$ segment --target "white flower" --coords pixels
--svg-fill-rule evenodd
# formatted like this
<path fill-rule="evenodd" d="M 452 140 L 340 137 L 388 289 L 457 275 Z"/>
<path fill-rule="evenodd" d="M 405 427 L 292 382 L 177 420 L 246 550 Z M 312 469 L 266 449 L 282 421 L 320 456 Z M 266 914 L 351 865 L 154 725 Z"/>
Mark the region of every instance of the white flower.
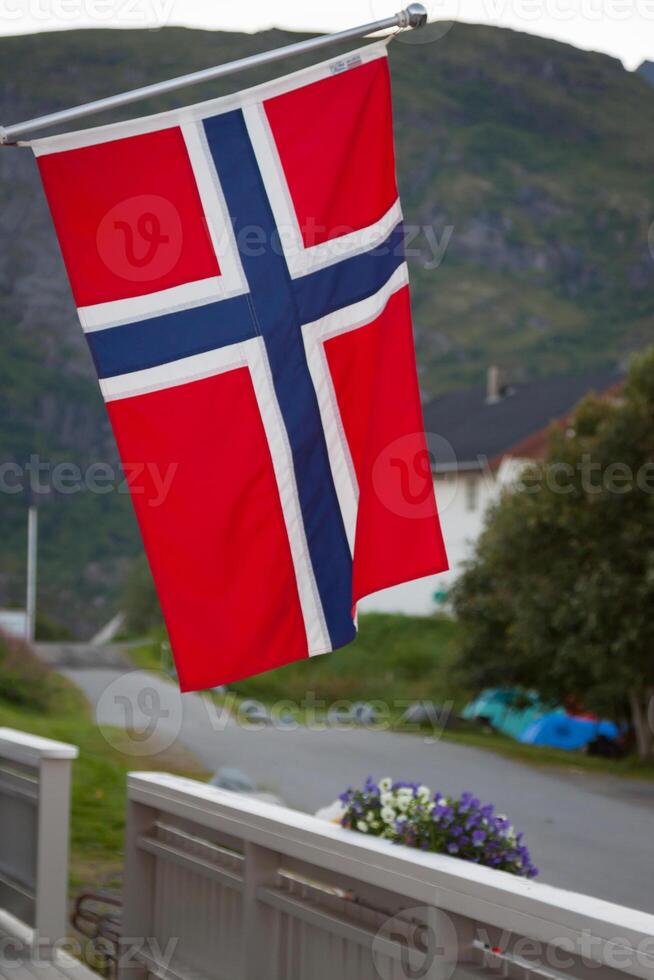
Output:
<path fill-rule="evenodd" d="M 405 814 L 399 814 L 396 821 L 399 824 L 406 822 L 407 818 Z"/>
<path fill-rule="evenodd" d="M 416 795 L 418 799 L 422 802 L 427 802 L 431 795 L 430 791 L 428 787 L 424 785 L 419 785 Z"/>
<path fill-rule="evenodd" d="M 391 790 L 392 784 L 392 779 L 389 777 L 383 777 L 379 782 L 379 788 L 381 792 L 387 792 Z"/>
<path fill-rule="evenodd" d="M 397 806 L 400 811 L 405 812 L 409 806 L 410 800 L 405 797 L 400 797 L 397 802 Z"/>
<path fill-rule="evenodd" d="M 372 824 L 375 818 L 374 812 L 373 811 L 369 811 L 365 818 L 368 823 Z"/>
<path fill-rule="evenodd" d="M 362 820 L 357 822 L 357 828 L 360 832 L 365 833 L 368 831 L 368 826 L 366 822 Z"/>
<path fill-rule="evenodd" d="M 396 791 L 398 796 L 403 797 L 405 796 L 409 798 L 413 797 L 413 790 L 409 787 L 401 787 Z"/>
<path fill-rule="evenodd" d="M 385 823 L 389 824 L 393 822 L 395 818 L 395 810 L 391 807 L 386 806 L 381 809 L 380 814 L 381 818 Z"/>
<path fill-rule="evenodd" d="M 380 801 L 383 806 L 389 806 L 393 804 L 395 799 L 394 795 L 390 792 L 383 792 L 380 796 Z"/>

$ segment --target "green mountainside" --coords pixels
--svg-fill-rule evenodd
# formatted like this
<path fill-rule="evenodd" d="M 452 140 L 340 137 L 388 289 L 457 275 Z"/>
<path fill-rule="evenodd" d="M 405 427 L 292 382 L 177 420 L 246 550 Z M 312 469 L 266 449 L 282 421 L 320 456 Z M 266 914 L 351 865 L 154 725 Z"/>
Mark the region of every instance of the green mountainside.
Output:
<path fill-rule="evenodd" d="M 647 81 L 654 85 L 654 61 L 645 61 L 638 67 L 638 73 Z"/>
<path fill-rule="evenodd" d="M 425 397 L 452 386 L 478 382 L 491 359 L 519 377 L 581 371 L 612 364 L 654 337 L 654 266 L 648 238 L 654 214 L 654 93 L 642 74 L 628 72 L 612 58 L 511 31 L 456 24 L 439 40 L 424 44 L 395 39 L 390 48 L 395 104 L 399 176 L 407 222 L 418 230 L 410 244 L 417 346 Z M 71 461 L 83 468 L 96 461 L 117 460 L 31 153 L 26 149 L 0 148 L 0 463 L 26 464 L 32 453 L 49 462 Z M 298 36 L 277 31 L 245 36 L 168 28 L 156 31 L 75 31 L 0 39 L 0 121 L 5 124 L 287 43 Z M 108 616 L 130 559 L 141 547 L 126 494 L 40 494 L 42 535 L 41 598 L 46 612 L 84 632 Z M 0 469 L 0 605 L 22 601 L 26 496 L 6 491 L 17 482 Z M 134 115 L 219 95 L 301 66 L 308 60 L 294 60 L 132 107 Z"/>

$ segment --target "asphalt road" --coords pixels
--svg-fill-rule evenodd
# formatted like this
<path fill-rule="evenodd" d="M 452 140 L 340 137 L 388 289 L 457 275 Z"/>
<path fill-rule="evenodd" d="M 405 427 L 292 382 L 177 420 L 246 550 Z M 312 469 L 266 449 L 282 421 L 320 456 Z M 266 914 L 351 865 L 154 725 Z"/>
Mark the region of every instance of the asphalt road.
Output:
<path fill-rule="evenodd" d="M 542 881 L 654 913 L 654 784 L 597 776 L 578 770 L 562 772 L 534 769 L 487 752 L 447 742 L 427 741 L 420 736 L 358 729 L 350 730 L 262 727 L 252 731 L 200 695 L 183 695 L 161 675 L 116 669 L 74 669 L 63 670 L 90 697 L 99 724 L 134 728 L 139 736 L 131 742 L 136 770 L 140 759 L 179 739 L 209 771 L 231 765 L 246 772 L 259 788 L 278 794 L 289 806 L 311 812 L 333 801 L 348 784 L 360 785 L 368 774 L 419 780 L 442 792 L 459 793 L 468 789 L 509 816 L 516 827 L 524 832 Z"/>

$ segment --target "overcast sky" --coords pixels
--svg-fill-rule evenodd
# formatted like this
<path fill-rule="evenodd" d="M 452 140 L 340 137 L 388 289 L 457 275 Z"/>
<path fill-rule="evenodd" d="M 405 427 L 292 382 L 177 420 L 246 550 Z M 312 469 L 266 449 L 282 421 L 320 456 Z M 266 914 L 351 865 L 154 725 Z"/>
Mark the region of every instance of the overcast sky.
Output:
<path fill-rule="evenodd" d="M 253 31 L 278 26 L 297 30 L 334 31 L 390 15 L 400 8 L 404 0 L 249 0 L 0 0 L 0 35 L 83 27 L 150 27 L 180 25 L 216 29 Z M 568 42 L 583 48 L 604 51 L 621 59 L 627 68 L 634 68 L 646 58 L 654 60 L 654 0 L 425 0 L 432 19 L 452 18 L 473 22 L 499 25 Z"/>

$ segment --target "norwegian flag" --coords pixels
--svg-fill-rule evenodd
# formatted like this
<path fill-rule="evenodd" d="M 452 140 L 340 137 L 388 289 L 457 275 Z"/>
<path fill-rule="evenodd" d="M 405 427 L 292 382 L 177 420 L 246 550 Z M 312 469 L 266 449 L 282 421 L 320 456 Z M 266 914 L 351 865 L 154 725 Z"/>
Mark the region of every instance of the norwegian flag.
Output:
<path fill-rule="evenodd" d="M 401 213 L 395 174 L 389 77 L 385 44 L 380 43 L 230 97 L 141 119 L 33 142 L 80 319 L 92 353 L 123 464 L 137 474 L 130 489 L 171 641 L 182 691 L 203 689 L 341 647 L 356 636 L 356 604 L 364 595 L 446 569 L 417 385 Z M 163 495 L 161 474 L 172 474 Z"/>

